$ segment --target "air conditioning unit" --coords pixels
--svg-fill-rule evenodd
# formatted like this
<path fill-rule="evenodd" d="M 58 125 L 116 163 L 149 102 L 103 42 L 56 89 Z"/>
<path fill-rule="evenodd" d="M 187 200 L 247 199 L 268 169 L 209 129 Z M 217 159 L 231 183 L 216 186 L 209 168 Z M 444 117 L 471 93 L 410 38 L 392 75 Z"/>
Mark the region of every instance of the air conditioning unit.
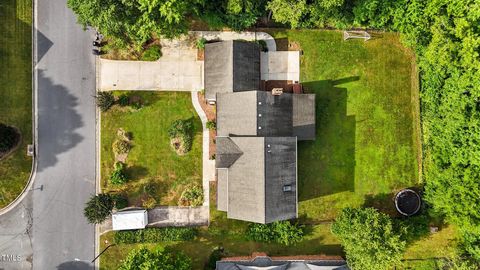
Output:
<path fill-rule="evenodd" d="M 272 91 L 272 95 L 276 95 L 277 96 L 283 94 L 283 88 L 273 88 Z"/>

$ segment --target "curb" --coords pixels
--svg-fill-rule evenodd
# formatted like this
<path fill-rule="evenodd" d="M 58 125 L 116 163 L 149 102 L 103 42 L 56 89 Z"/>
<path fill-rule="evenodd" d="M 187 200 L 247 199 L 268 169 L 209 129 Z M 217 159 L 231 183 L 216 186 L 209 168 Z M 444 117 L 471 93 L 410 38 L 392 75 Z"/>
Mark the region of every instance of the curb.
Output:
<path fill-rule="evenodd" d="M 28 192 L 33 186 L 37 168 L 37 160 L 36 158 L 38 142 L 37 132 L 38 128 L 37 123 L 37 107 L 37 79 L 36 68 L 35 70 L 37 56 L 36 53 L 36 41 L 37 18 L 36 14 L 37 10 L 37 1 L 33 0 L 32 5 L 32 17 L 33 21 L 32 28 L 32 90 L 32 131 L 34 150 L 34 154 L 32 158 L 32 165 L 30 174 L 29 179 L 26 185 L 20 194 L 11 202 L 4 208 L 0 209 L 0 216 L 7 214 L 9 212 L 22 202 L 23 199 L 27 196 Z"/>

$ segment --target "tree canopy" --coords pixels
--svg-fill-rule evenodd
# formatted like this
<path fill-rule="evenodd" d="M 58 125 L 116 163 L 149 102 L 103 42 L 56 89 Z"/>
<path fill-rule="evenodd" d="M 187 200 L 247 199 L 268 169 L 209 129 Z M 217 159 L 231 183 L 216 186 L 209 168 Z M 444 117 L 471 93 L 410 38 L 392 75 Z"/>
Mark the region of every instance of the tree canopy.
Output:
<path fill-rule="evenodd" d="M 366 270 L 390 269 L 395 265 L 400 262 L 406 245 L 405 241 L 401 239 L 400 233 L 395 230 L 391 219 L 386 215 L 377 211 L 373 208 L 360 208 L 356 209 L 350 208 L 345 208 L 337 218 L 332 226 L 332 231 L 340 240 L 345 250 L 348 265 L 353 270 L 359 269 Z"/>
<path fill-rule="evenodd" d="M 158 248 L 153 250 L 150 250 L 144 247 L 132 250 L 127 256 L 119 269 L 122 270 L 191 270 L 192 268 L 191 263 L 191 259 L 181 252 L 175 252 L 167 250 L 162 250 Z"/>
<path fill-rule="evenodd" d="M 115 205 L 115 198 L 109 194 L 104 194 L 102 193 L 97 195 L 93 195 L 87 203 L 84 209 L 84 214 L 88 221 L 93 224 L 100 223 L 104 221 L 112 212 Z"/>

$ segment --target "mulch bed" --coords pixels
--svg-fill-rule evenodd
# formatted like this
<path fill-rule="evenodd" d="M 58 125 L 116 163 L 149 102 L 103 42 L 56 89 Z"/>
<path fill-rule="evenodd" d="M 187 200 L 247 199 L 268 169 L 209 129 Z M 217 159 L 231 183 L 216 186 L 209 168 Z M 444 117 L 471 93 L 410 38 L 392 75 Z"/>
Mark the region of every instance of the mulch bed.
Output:
<path fill-rule="evenodd" d="M 5 159 L 9 157 L 12 154 L 20 147 L 22 140 L 22 136 L 20 130 L 17 128 L 12 126 L 16 133 L 17 134 L 16 143 L 12 148 L 5 152 L 0 152 L 0 161 Z"/>
<path fill-rule="evenodd" d="M 203 95 L 199 92 L 198 94 L 199 102 L 209 121 L 212 121 L 210 120 L 216 121 L 216 117 L 215 106 L 211 105 L 208 104 L 205 99 Z M 209 149 L 209 157 L 216 153 L 216 145 L 215 143 L 216 131 L 212 130 L 210 130 L 209 134 L 210 138 Z"/>

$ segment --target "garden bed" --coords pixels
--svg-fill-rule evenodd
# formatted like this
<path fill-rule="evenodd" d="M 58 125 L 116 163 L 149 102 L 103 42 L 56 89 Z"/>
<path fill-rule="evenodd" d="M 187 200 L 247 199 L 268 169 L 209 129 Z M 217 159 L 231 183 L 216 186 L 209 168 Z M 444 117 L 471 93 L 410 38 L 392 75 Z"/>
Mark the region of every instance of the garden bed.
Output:
<path fill-rule="evenodd" d="M 126 194 L 131 206 L 179 205 L 180 196 L 186 188 L 201 185 L 202 173 L 201 152 L 202 128 L 201 123 L 192 105 L 190 93 L 178 92 L 122 91 L 115 91 L 114 94 L 117 98 L 123 95 L 127 95 L 129 101 L 134 100 L 136 105 L 115 105 L 101 115 L 101 187 L 104 192 L 116 192 Z M 191 150 L 182 155 L 178 155 L 172 148 L 168 131 L 173 121 L 187 119 L 192 122 L 193 134 Z M 129 134 L 130 138 L 128 142 L 129 146 L 126 156 L 115 157 L 112 145 L 119 137 L 119 129 Z M 116 185 L 111 182 L 110 177 L 114 170 L 114 164 L 119 161 L 124 164 L 124 172 L 127 179 L 125 184 Z"/>

